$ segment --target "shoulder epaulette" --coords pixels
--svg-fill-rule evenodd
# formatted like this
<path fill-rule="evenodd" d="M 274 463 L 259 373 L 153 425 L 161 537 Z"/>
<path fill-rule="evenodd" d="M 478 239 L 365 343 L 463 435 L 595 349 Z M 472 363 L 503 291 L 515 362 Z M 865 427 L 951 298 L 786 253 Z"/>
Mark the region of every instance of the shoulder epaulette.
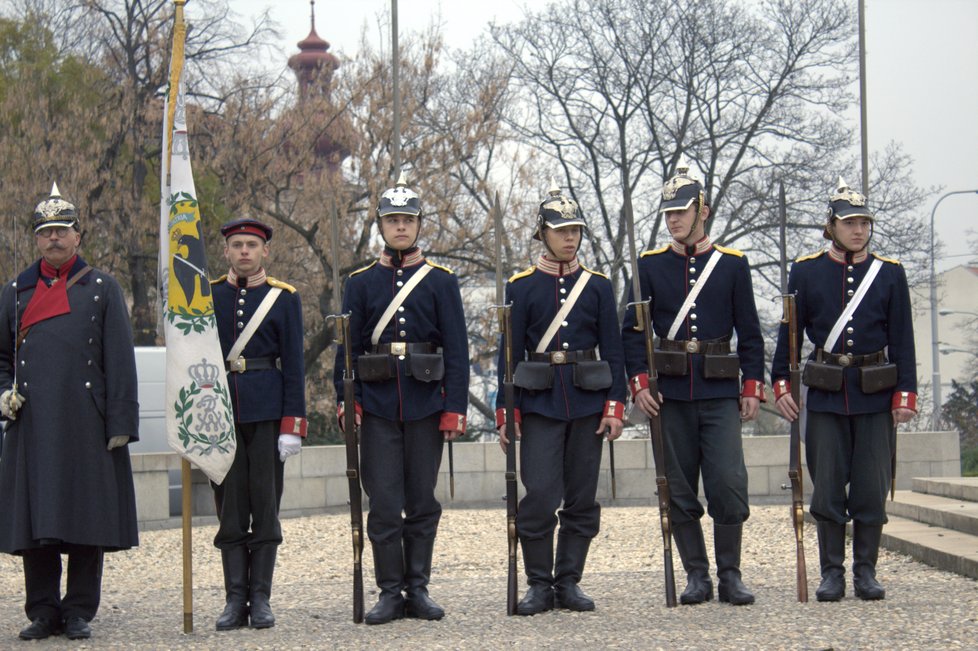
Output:
<path fill-rule="evenodd" d="M 875 253 L 871 254 L 879 260 L 897 265 L 901 265 L 899 261 L 895 259 L 884 257 Z"/>
<path fill-rule="evenodd" d="M 743 257 L 744 253 L 739 250 L 718 245 L 714 245 L 713 247 L 722 253 L 732 255 L 739 257 Z"/>
<path fill-rule="evenodd" d="M 358 274 L 363 272 L 369 269 L 377 263 L 377 261 L 376 260 L 361 268 L 354 271 L 350 274 L 351 277 Z"/>
<path fill-rule="evenodd" d="M 508 282 L 512 282 L 518 279 L 530 276 L 534 273 L 536 269 L 536 265 L 533 265 L 523 271 L 519 272 L 515 274 L 509 278 Z"/>
<path fill-rule="evenodd" d="M 297 291 L 295 287 L 289 284 L 269 276 L 266 280 L 267 284 L 273 287 L 279 288 L 294 294 Z"/>
<path fill-rule="evenodd" d="M 800 262 L 815 259 L 821 256 L 826 253 L 826 249 L 822 249 L 815 253 L 797 258 L 794 262 Z"/>
<path fill-rule="evenodd" d="M 227 279 L 227 274 L 224 274 L 218 278 L 210 281 L 210 285 L 217 285 L 226 281 Z"/>
<path fill-rule="evenodd" d="M 607 279 L 608 277 L 606 274 L 590 269 L 583 265 L 581 265 L 582 268 L 594 275 L 602 277 Z"/>
<path fill-rule="evenodd" d="M 648 256 L 662 253 L 668 250 L 670 247 L 667 245 L 660 248 L 652 250 L 648 250 L 641 253 L 639 257 L 644 257 Z"/>
<path fill-rule="evenodd" d="M 446 272 L 450 274 L 455 274 L 451 269 L 441 265 L 435 263 L 427 259 L 424 261 L 430 266 L 435 268 Z"/>

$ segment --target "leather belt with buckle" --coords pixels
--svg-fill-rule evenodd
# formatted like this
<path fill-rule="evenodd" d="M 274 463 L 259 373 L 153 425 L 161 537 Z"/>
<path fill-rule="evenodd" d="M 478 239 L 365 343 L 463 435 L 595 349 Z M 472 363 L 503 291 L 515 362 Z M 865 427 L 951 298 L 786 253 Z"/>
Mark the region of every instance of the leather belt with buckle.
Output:
<path fill-rule="evenodd" d="M 862 355 L 842 354 L 835 354 L 825 353 L 823 349 L 818 349 L 816 353 L 816 360 L 825 363 L 837 365 L 843 367 L 858 367 L 884 364 L 886 360 L 884 351 L 878 351 L 874 353 Z"/>
<path fill-rule="evenodd" d="M 273 357 L 259 358 L 244 358 L 240 357 L 233 360 L 225 361 L 225 367 L 227 372 L 241 373 L 256 370 L 264 370 L 276 368 L 277 358 Z"/>
<path fill-rule="evenodd" d="M 425 342 L 416 343 L 402 342 L 391 342 L 389 343 L 377 344 L 373 349 L 373 353 L 378 354 L 389 354 L 399 356 L 409 354 L 430 354 L 436 352 L 436 348 L 433 344 Z"/>
<path fill-rule="evenodd" d="M 729 354 L 731 351 L 729 338 L 721 338 L 723 339 L 703 340 L 678 340 L 660 339 L 659 344 L 659 350 L 685 352 L 691 354 Z"/>
<path fill-rule="evenodd" d="M 598 359 L 595 350 L 568 351 L 564 351 L 560 350 L 541 353 L 534 352 L 529 355 L 530 361 L 541 362 L 547 362 L 554 365 L 572 364 L 582 361 L 592 361 Z"/>

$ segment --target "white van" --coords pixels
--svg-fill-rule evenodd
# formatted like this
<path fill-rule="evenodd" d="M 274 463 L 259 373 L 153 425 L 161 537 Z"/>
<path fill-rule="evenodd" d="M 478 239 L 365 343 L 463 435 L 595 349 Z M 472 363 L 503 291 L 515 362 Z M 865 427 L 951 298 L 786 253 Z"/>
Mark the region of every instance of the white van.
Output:
<path fill-rule="evenodd" d="M 165 381 L 166 347 L 148 347 L 136 346 L 135 352 L 138 386 L 139 416 L 139 441 L 130 444 L 130 453 L 150 453 L 169 452 L 165 427 Z"/>

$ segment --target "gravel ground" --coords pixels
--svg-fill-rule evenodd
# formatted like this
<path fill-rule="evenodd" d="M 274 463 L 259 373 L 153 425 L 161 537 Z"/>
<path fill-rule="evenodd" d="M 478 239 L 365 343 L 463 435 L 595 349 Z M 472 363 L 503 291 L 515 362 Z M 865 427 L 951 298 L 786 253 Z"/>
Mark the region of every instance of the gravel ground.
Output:
<path fill-rule="evenodd" d="M 106 555 L 102 603 L 91 640 L 71 642 L 62 637 L 31 643 L 18 641 L 17 632 L 28 623 L 23 612 L 23 574 L 19 557 L 0 556 L 0 648 L 155 649 L 303 649 L 396 647 L 427 649 L 536 648 L 709 649 L 975 649 L 978 644 L 978 587 L 973 580 L 938 570 L 885 550 L 880 555 L 877 574 L 887 590 L 886 601 L 863 602 L 851 596 L 836 604 L 814 602 L 818 562 L 814 526 L 805 526 L 811 602 L 803 605 L 795 601 L 793 536 L 786 506 L 756 506 L 746 526 L 742 565 L 745 581 L 758 597 L 755 606 L 735 607 L 716 602 L 668 609 L 664 605 L 661 545 L 656 508 L 647 507 L 605 507 L 601 533 L 593 544 L 582 586 L 598 603 L 594 613 L 552 612 L 530 618 L 505 616 L 506 556 L 505 517 L 503 509 L 445 509 L 435 554 L 431 594 L 448 612 L 441 622 L 403 620 L 384 626 L 354 625 L 351 616 L 351 556 L 348 512 L 337 512 L 286 520 L 271 602 L 278 622 L 273 629 L 215 632 L 213 622 L 224 606 L 219 552 L 211 546 L 214 525 L 194 527 L 194 633 L 182 633 L 181 531 L 177 529 L 142 533 L 139 549 Z M 367 609 L 376 601 L 369 550 L 364 559 Z M 686 585 L 677 553 L 675 562 L 678 592 Z M 712 550 L 712 535 L 706 519 L 707 545 Z"/>

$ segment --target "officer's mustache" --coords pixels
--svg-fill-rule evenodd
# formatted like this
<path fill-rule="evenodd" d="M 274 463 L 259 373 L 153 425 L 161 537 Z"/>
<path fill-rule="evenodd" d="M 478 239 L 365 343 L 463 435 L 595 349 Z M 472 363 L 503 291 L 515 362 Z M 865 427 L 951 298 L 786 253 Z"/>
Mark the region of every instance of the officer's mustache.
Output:
<path fill-rule="evenodd" d="M 62 250 L 66 248 L 65 246 L 58 242 L 48 244 L 46 251 L 47 250 L 58 249 Z"/>

